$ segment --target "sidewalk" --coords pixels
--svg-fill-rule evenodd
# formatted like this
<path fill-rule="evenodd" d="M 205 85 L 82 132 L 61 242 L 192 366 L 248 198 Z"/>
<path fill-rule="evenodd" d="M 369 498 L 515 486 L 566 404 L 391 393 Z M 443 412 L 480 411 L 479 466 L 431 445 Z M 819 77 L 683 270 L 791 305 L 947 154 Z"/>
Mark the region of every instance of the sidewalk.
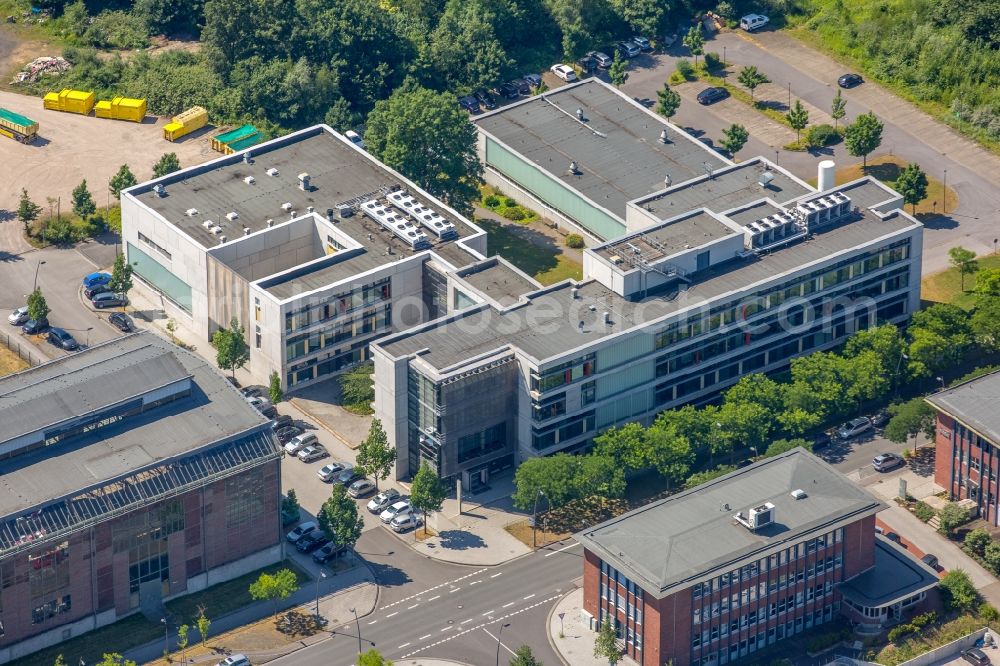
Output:
<path fill-rule="evenodd" d="M 577 588 L 560 599 L 550 613 L 548 619 L 548 636 L 550 644 L 566 666 L 607 666 L 607 660 L 595 658 L 593 654 L 596 632 L 589 628 L 588 623 L 582 619 L 581 612 L 583 601 L 583 588 Z M 624 655 L 620 663 L 624 665 L 636 663 L 630 658 Z"/>

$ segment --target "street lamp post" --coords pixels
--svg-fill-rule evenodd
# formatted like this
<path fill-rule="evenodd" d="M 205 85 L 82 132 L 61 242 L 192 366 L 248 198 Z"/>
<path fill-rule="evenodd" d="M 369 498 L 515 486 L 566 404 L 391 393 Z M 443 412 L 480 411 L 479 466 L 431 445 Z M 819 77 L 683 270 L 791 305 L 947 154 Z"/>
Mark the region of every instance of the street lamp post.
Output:
<path fill-rule="evenodd" d="M 47 263 L 43 260 L 39 260 L 36 265 L 36 270 L 34 275 L 33 288 L 33 292 L 37 287 L 37 282 L 40 265 Z"/>
<path fill-rule="evenodd" d="M 320 573 L 320 577 L 317 577 L 316 582 L 316 599 L 315 614 L 318 618 L 320 614 L 319 609 L 320 587 L 320 583 L 321 579 L 325 579 L 327 577 L 325 572 L 321 571 Z"/>
<path fill-rule="evenodd" d="M 360 626 L 359 619 L 356 609 L 353 607 L 349 609 L 351 613 L 353 613 L 355 617 L 358 637 L 358 654 L 361 655 L 362 653 L 362 643 Z"/>
<path fill-rule="evenodd" d="M 503 628 L 509 626 L 509 622 L 501 625 L 497 637 L 496 663 L 496 666 L 499 666 L 499 658 L 501 643 L 501 639 Z"/>
<path fill-rule="evenodd" d="M 161 618 L 161 622 L 164 626 L 164 657 L 169 653 L 168 640 L 169 642 L 168 633 L 168 625 L 166 617 Z"/>
<path fill-rule="evenodd" d="M 533 511 L 532 520 L 533 542 L 533 548 L 537 547 L 536 533 L 537 529 L 537 506 L 539 497 L 543 496 L 544 492 L 540 489 L 539 489 L 536 494 Z"/>
<path fill-rule="evenodd" d="M 789 82 L 788 85 L 788 109 L 791 110 L 791 82 Z"/>
<path fill-rule="evenodd" d="M 1000 239 L 996 238 L 993 239 L 994 249 L 994 255 L 998 254 L 997 253 L 997 245 L 999 241 L 1000 243 Z"/>
<path fill-rule="evenodd" d="M 943 171 L 943 190 L 942 194 L 943 198 L 942 207 L 943 214 L 947 214 L 947 170 L 946 167 Z"/>
<path fill-rule="evenodd" d="M 776 159 L 775 160 L 775 164 L 776 166 L 779 165 L 779 153 L 780 151 L 776 149 L 775 152 Z"/>

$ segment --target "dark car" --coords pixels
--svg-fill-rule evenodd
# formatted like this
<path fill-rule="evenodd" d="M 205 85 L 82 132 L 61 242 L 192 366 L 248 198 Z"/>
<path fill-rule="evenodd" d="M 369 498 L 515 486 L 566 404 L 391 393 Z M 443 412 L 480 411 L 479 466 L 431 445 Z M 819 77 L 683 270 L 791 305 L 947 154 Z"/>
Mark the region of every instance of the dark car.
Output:
<path fill-rule="evenodd" d="M 458 98 L 458 103 L 461 108 L 473 114 L 480 112 L 480 106 L 478 101 L 473 95 L 467 95 Z"/>
<path fill-rule="evenodd" d="M 276 407 L 272 404 L 269 404 L 258 407 L 258 411 L 266 418 L 270 418 L 272 419 L 277 416 L 277 412 Z"/>
<path fill-rule="evenodd" d="M 286 443 L 304 432 L 302 428 L 292 425 L 291 425 L 280 428 L 275 431 L 275 435 L 282 445 Z"/>
<path fill-rule="evenodd" d="M 542 79 L 541 75 L 534 73 L 522 75 L 523 79 L 528 82 L 529 86 L 533 89 L 540 87 L 542 83 Z"/>
<path fill-rule="evenodd" d="M 73 351 L 79 348 L 78 342 L 74 339 L 72 335 L 63 329 L 54 327 L 48 330 L 47 338 L 50 343 L 62 349 L 69 351 Z"/>
<path fill-rule="evenodd" d="M 870 418 L 871 425 L 876 428 L 883 428 L 890 421 L 891 417 L 887 410 L 881 410 Z"/>
<path fill-rule="evenodd" d="M 729 93 L 727 89 L 723 87 L 710 87 L 700 92 L 697 96 L 697 101 L 703 105 L 708 105 L 729 97 Z"/>
<path fill-rule="evenodd" d="M 496 99 L 485 89 L 478 89 L 473 94 L 476 99 L 484 109 L 491 110 L 497 107 Z"/>
<path fill-rule="evenodd" d="M 598 70 L 598 63 L 596 59 L 588 55 L 579 59 L 576 63 L 580 68 L 585 76 L 592 76 Z"/>
<path fill-rule="evenodd" d="M 272 420 L 271 426 L 273 431 L 276 431 L 287 426 L 293 426 L 294 422 L 293 418 L 289 415 L 279 415 Z"/>
<path fill-rule="evenodd" d="M 39 334 L 49 327 L 49 323 L 47 319 L 44 318 L 39 320 L 28 320 L 22 327 L 22 331 L 27 334 Z"/>
<path fill-rule="evenodd" d="M 131 319 L 124 313 L 117 312 L 111 314 L 108 318 L 109 323 L 116 327 L 119 330 L 126 333 L 132 332 L 134 329 L 134 325 Z"/>
<path fill-rule="evenodd" d="M 971 648 L 962 652 L 961 655 L 962 659 L 967 662 L 976 666 L 988 666 L 992 663 L 987 655 L 980 648 Z"/>
<path fill-rule="evenodd" d="M 531 90 L 530 84 L 525 79 L 519 78 L 510 81 L 510 84 L 514 86 L 518 91 L 519 95 L 529 95 Z"/>
<path fill-rule="evenodd" d="M 864 82 L 862 77 L 858 74 L 854 73 L 847 73 L 838 78 L 838 85 L 842 88 L 852 88 L 862 84 Z"/>
<path fill-rule="evenodd" d="M 924 555 L 921 559 L 922 562 L 931 568 L 937 570 L 939 562 L 937 557 L 934 555 L 929 553 Z"/>
<path fill-rule="evenodd" d="M 337 474 L 331 481 L 335 484 L 341 484 L 346 487 L 351 485 L 355 481 L 361 479 L 362 475 L 358 471 L 351 467 L 347 467 Z"/>
<path fill-rule="evenodd" d="M 812 450 L 815 451 L 828 447 L 832 442 L 832 436 L 826 432 L 813 435 L 812 440 Z"/>
<path fill-rule="evenodd" d="M 314 561 L 319 564 L 324 564 L 331 559 L 338 556 L 346 551 L 346 548 L 330 541 L 314 552 L 312 556 Z"/>
<path fill-rule="evenodd" d="M 87 299 L 91 299 L 95 296 L 102 293 L 111 292 L 110 287 L 106 284 L 99 284 L 92 287 L 84 289 L 84 294 Z"/>
<path fill-rule="evenodd" d="M 520 94 L 517 87 L 511 83 L 507 82 L 498 85 L 494 90 L 499 96 L 505 99 L 516 99 Z"/>
<path fill-rule="evenodd" d="M 100 272 L 95 272 L 84 277 L 82 281 L 83 286 L 85 289 L 89 289 L 99 285 L 109 284 L 111 278 L 111 274 Z"/>
<path fill-rule="evenodd" d="M 646 108 L 651 108 L 654 106 L 655 102 L 649 98 L 645 98 L 633 97 L 634 101 L 635 101 L 641 105 Z"/>
<path fill-rule="evenodd" d="M 240 391 L 245 398 L 262 397 L 267 393 L 267 389 L 265 387 L 257 385 L 250 385 L 252 386 L 243 387 Z"/>
<path fill-rule="evenodd" d="M 310 553 L 326 545 L 330 541 L 323 535 L 322 531 L 317 529 L 305 535 L 296 542 L 296 549 L 302 553 Z"/>
<path fill-rule="evenodd" d="M 91 302 L 94 307 L 100 309 L 102 308 L 126 305 L 128 302 L 127 298 L 120 295 L 109 292 L 104 292 L 97 294 L 91 298 Z"/>
<path fill-rule="evenodd" d="M 887 539 L 901 545 L 901 538 L 897 533 L 893 532 L 888 532 L 884 534 Z"/>

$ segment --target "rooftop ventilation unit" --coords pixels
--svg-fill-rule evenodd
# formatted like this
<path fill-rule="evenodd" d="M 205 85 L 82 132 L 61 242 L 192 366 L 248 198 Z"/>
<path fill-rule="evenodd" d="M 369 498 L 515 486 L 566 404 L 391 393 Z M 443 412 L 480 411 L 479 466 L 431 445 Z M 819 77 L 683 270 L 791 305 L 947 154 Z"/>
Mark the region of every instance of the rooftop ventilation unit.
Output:
<path fill-rule="evenodd" d="M 766 170 L 759 175 L 758 182 L 762 187 L 766 187 L 774 180 L 775 176 L 770 170 Z"/>
<path fill-rule="evenodd" d="M 310 213 L 314 213 L 315 211 L 315 207 L 313 206 L 308 206 L 307 208 L 307 212 Z"/>
<path fill-rule="evenodd" d="M 800 217 L 783 210 L 779 211 L 764 218 L 758 219 L 743 226 L 745 246 L 748 250 L 757 251 L 787 243 L 808 233 L 808 229 Z"/>
<path fill-rule="evenodd" d="M 329 207 L 326 211 L 326 216 L 327 220 L 332 221 L 333 221 L 334 217 L 334 209 L 330 208 Z"/>
<path fill-rule="evenodd" d="M 291 210 L 292 209 L 292 205 L 290 202 L 286 202 L 281 205 L 281 209 L 286 212 Z"/>
<path fill-rule="evenodd" d="M 352 206 L 345 204 L 340 204 L 337 209 L 338 216 L 343 219 L 344 218 L 348 218 L 353 216 L 354 210 Z"/>
<path fill-rule="evenodd" d="M 266 170 L 266 173 L 268 176 L 275 177 L 279 174 L 279 172 L 275 167 L 274 169 L 273 167 Z"/>
<path fill-rule="evenodd" d="M 239 215 L 236 211 L 232 211 L 228 213 L 225 216 L 227 220 L 231 222 L 237 219 L 238 219 Z"/>
<path fill-rule="evenodd" d="M 571 161 L 569 166 L 568 171 L 570 175 L 575 175 L 579 174 L 579 170 L 578 165 L 576 161 Z"/>
<path fill-rule="evenodd" d="M 797 500 L 803 499 L 807 497 L 807 493 L 801 489 L 796 489 L 790 492 L 791 497 Z"/>
<path fill-rule="evenodd" d="M 406 217 L 376 200 L 371 200 L 361 204 L 362 211 L 396 236 L 401 240 L 414 249 L 426 247 L 430 245 L 428 237 L 421 231 Z"/>
<path fill-rule="evenodd" d="M 214 221 L 210 220 L 205 220 L 202 224 L 205 229 L 210 229 L 215 225 Z"/>
<path fill-rule="evenodd" d="M 310 174 L 303 172 L 298 175 L 299 188 L 304 191 L 310 191 L 311 187 L 310 184 Z"/>
<path fill-rule="evenodd" d="M 668 143 L 669 137 L 668 131 L 665 127 L 661 132 L 659 136 L 659 141 L 662 145 Z"/>
<path fill-rule="evenodd" d="M 214 235 L 219 235 L 222 233 L 222 229 L 219 225 L 214 225 L 208 230 Z"/>
<path fill-rule="evenodd" d="M 251 231 L 249 227 L 244 227 L 243 230 L 244 236 L 245 236 L 249 235 Z"/>
<path fill-rule="evenodd" d="M 611 263 L 614 265 L 619 265 L 623 263 L 623 260 L 621 256 L 617 255 L 612 255 L 610 258 Z"/>
<path fill-rule="evenodd" d="M 714 179 L 714 168 L 712 164 L 706 161 L 702 165 L 705 170 L 707 175 L 709 179 Z"/>
<path fill-rule="evenodd" d="M 806 225 L 810 229 L 837 222 L 851 212 L 851 201 L 849 197 L 841 192 L 833 192 L 817 199 L 799 203 L 795 209 L 795 213 Z"/>
<path fill-rule="evenodd" d="M 415 220 L 442 239 L 456 238 L 458 234 L 455 225 L 437 212 L 422 204 L 411 195 L 403 191 L 397 191 L 389 194 L 387 198 L 396 207 L 410 214 Z"/>
<path fill-rule="evenodd" d="M 248 177 L 244 178 L 244 182 L 249 185 L 253 185 L 255 183 L 255 179 L 254 176 L 246 176 Z"/>
<path fill-rule="evenodd" d="M 667 173 L 664 178 L 664 186 L 669 188 L 671 186 L 672 182 L 671 176 Z"/>
<path fill-rule="evenodd" d="M 584 121 L 584 113 L 582 109 L 583 108 L 577 108 L 575 112 L 575 114 L 578 120 L 583 121 Z"/>
<path fill-rule="evenodd" d="M 197 215 L 199 211 L 195 208 L 190 208 L 184 213 L 189 217 L 193 217 Z"/>
<path fill-rule="evenodd" d="M 273 227 L 274 223 L 274 220 L 272 219 L 267 219 L 266 222 L 266 226 L 269 228 Z"/>
<path fill-rule="evenodd" d="M 220 245 L 225 243 L 227 241 L 227 237 L 224 235 L 220 235 L 219 238 L 219 243 Z"/>
<path fill-rule="evenodd" d="M 603 322 L 605 326 L 607 326 L 611 324 L 610 313 L 611 312 L 605 311 L 603 313 Z"/>
<path fill-rule="evenodd" d="M 250 164 L 252 160 L 251 159 L 251 153 L 248 151 L 243 153 L 242 157 L 242 161 L 247 164 Z"/>
<path fill-rule="evenodd" d="M 574 300 L 578 298 L 579 293 L 579 289 L 577 287 L 573 287 L 570 291 L 571 297 Z"/>
<path fill-rule="evenodd" d="M 161 184 L 157 184 L 153 186 L 153 190 L 156 195 L 161 198 L 166 196 L 167 192 L 165 187 Z"/>
<path fill-rule="evenodd" d="M 775 505 L 768 502 L 750 509 L 745 515 L 742 511 L 733 516 L 736 520 L 751 530 L 756 530 L 771 524 L 774 522 L 774 513 Z"/>

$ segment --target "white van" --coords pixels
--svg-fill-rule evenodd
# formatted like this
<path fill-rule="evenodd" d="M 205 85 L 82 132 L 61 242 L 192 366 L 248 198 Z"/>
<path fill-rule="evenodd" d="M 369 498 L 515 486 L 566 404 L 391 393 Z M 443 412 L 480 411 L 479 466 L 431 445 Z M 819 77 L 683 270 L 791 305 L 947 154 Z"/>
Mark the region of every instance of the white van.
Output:
<path fill-rule="evenodd" d="M 761 28 L 766 25 L 769 21 L 768 17 L 757 14 L 750 14 L 741 18 L 740 23 L 740 27 L 747 32 L 752 32 Z"/>

